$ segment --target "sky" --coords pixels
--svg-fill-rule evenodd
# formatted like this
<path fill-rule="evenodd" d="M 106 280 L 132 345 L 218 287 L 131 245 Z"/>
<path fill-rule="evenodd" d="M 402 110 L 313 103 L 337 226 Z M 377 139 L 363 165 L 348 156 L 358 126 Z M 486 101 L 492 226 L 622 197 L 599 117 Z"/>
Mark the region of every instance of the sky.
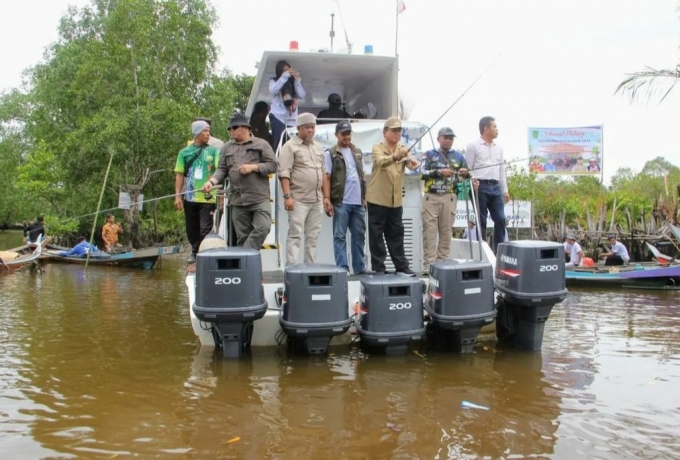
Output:
<path fill-rule="evenodd" d="M 400 59 L 399 90 L 411 109 L 410 119 L 432 125 L 481 73 L 481 80 L 433 127 L 450 126 L 458 134 L 454 148 L 462 148 L 478 136 L 477 122 L 483 115 L 495 116 L 500 132 L 497 142 L 504 147 L 507 160 L 527 157 L 527 127 L 570 127 L 603 125 L 603 166 L 606 183 L 620 166 L 640 170 L 646 161 L 661 155 L 680 167 L 680 86 L 662 104 L 656 99 L 631 104 L 627 97 L 613 94 L 625 74 L 646 68 L 674 68 L 680 55 L 680 18 L 676 12 L 679 0 L 513 0 L 405 0 L 406 10 L 400 14 L 396 37 L 396 0 L 250 0 L 246 2 L 214 0 L 220 23 L 212 37 L 220 49 L 219 68 L 226 67 L 237 73 L 256 74 L 255 64 L 266 50 L 287 50 L 291 40 L 298 40 L 300 51 L 330 47 L 330 13 L 336 12 L 334 51 L 346 50 L 344 30 L 356 53 L 362 53 L 365 44 L 372 44 L 375 54 L 394 56 L 396 40 Z M 0 1 L 0 18 L 13 18 L 0 27 L 0 91 L 21 85 L 23 71 L 41 60 L 45 47 L 56 39 L 59 19 L 69 5 L 84 6 L 90 0 L 24 0 L 20 2 Z"/>

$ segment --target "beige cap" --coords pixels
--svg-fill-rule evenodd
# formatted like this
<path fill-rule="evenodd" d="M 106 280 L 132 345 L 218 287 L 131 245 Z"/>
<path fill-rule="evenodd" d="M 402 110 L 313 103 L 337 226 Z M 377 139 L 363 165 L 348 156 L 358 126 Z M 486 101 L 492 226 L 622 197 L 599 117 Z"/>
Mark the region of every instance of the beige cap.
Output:
<path fill-rule="evenodd" d="M 386 129 L 402 128 L 402 124 L 401 120 L 397 117 L 391 117 L 386 120 L 384 127 Z"/>
<path fill-rule="evenodd" d="M 308 125 L 316 125 L 316 117 L 311 113 L 303 113 L 298 115 L 296 122 L 296 126 L 301 127 L 299 126 Z"/>

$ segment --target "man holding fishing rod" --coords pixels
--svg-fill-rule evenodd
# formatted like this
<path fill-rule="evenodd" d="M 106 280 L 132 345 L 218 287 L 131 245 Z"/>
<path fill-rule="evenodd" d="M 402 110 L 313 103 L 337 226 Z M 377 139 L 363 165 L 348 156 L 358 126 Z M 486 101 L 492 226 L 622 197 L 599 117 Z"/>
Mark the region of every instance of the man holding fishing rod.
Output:
<path fill-rule="evenodd" d="M 409 268 L 409 262 L 405 255 L 402 196 L 405 168 L 413 170 L 417 169 L 419 164 L 401 142 L 402 130 L 402 121 L 397 117 L 391 117 L 386 120 L 383 131 L 384 141 L 377 144 L 373 147 L 372 154 L 373 161 L 372 174 L 367 189 L 366 196 L 368 215 L 369 248 L 371 253 L 372 270 L 377 274 L 384 274 L 386 269 L 385 262 L 387 254 L 385 243 L 397 273 L 409 276 L 415 276 L 415 272 Z"/>
<path fill-rule="evenodd" d="M 480 138 L 467 146 L 465 155 L 467 162 L 475 177 L 474 187 L 478 194 L 479 222 L 482 238 L 486 240 L 487 212 L 491 217 L 494 223 L 493 251 L 496 253 L 498 245 L 505 240 L 506 226 L 505 221 L 504 206 L 510 200 L 505 169 L 503 149 L 493 141 L 498 137 L 498 129 L 494 118 L 488 116 L 482 118 L 479 123 Z"/>
<path fill-rule="evenodd" d="M 466 160 L 460 152 L 452 149 L 455 136 L 454 131 L 447 126 L 439 130 L 437 138 L 440 148 L 427 151 L 423 157 L 422 178 L 424 182 L 424 195 L 421 213 L 423 228 L 424 275 L 429 275 L 430 264 L 436 260 L 442 260 L 449 259 L 452 234 L 453 220 L 457 207 L 458 177 L 465 178 L 468 172 Z"/>

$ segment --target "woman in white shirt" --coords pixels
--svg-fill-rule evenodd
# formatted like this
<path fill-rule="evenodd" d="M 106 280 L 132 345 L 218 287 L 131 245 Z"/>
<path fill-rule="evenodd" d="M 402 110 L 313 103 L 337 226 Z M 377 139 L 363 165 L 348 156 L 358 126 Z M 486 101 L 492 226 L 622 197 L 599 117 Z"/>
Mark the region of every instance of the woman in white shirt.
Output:
<path fill-rule="evenodd" d="M 285 131 L 287 122 L 289 127 L 295 127 L 298 114 L 298 100 L 304 99 L 305 95 L 305 91 L 301 84 L 301 80 L 300 76 L 290 65 L 287 61 L 282 60 L 277 62 L 275 69 L 275 77 L 270 80 L 269 87 L 270 94 L 272 95 L 271 110 L 269 118 L 274 140 L 274 151 L 278 148 L 282 135 Z"/>

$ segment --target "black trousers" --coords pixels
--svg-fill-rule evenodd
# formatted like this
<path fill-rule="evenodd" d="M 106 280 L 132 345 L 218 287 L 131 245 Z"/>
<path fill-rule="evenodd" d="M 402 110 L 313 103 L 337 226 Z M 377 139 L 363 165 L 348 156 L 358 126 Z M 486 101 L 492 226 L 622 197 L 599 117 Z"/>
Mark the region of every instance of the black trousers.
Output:
<path fill-rule="evenodd" d="M 187 237 L 192 248 L 192 255 L 196 255 L 200 245 L 203 240 L 211 231 L 213 227 L 213 216 L 217 205 L 210 203 L 201 203 L 189 202 L 185 200 L 184 205 L 186 228 Z"/>
<path fill-rule="evenodd" d="M 371 256 L 371 264 L 373 272 L 385 272 L 385 262 L 387 254 L 385 243 L 387 243 L 387 247 L 392 261 L 397 271 L 402 271 L 409 268 L 409 263 L 405 255 L 404 242 L 404 227 L 402 219 L 402 207 L 391 208 L 371 203 L 368 203 L 367 207 L 368 213 L 368 223 L 369 245 Z"/>
<path fill-rule="evenodd" d="M 605 259 L 605 266 L 620 266 L 624 265 L 624 261 L 620 256 L 616 255 L 612 256 L 610 256 Z"/>

